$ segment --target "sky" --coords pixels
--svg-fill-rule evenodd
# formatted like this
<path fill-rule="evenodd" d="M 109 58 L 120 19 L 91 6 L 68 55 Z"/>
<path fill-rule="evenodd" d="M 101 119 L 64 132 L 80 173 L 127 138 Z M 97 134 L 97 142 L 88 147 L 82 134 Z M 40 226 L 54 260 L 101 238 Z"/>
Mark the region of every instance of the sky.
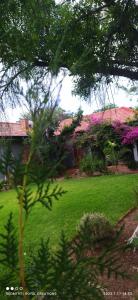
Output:
<path fill-rule="evenodd" d="M 70 110 L 74 112 L 78 110 L 80 106 L 84 112 L 84 114 L 89 114 L 100 107 L 99 103 L 99 99 L 91 99 L 91 104 L 87 103 L 78 97 L 79 96 L 76 97 L 72 95 L 71 91 L 73 88 L 73 84 L 70 77 L 68 76 L 65 80 L 61 92 L 60 97 L 61 99 L 60 106 L 66 110 Z M 109 104 L 110 103 L 115 103 L 118 107 L 124 106 L 129 107 L 138 105 L 138 97 L 133 97 L 129 95 L 120 88 L 119 90 L 116 86 L 112 86 L 112 87 L 108 89 L 108 95 L 109 96 L 105 95 L 105 103 Z M 120 85 L 122 85 L 127 86 L 128 82 L 126 79 L 124 79 L 120 81 Z"/>
<path fill-rule="evenodd" d="M 99 99 L 92 99 L 90 104 L 82 100 L 81 100 L 79 96 L 73 96 L 72 93 L 73 87 L 73 83 L 70 76 L 66 76 L 63 82 L 62 88 L 59 96 L 60 100 L 59 106 L 63 108 L 63 109 L 67 111 L 73 112 L 75 113 L 80 107 L 83 111 L 84 115 L 86 114 L 90 114 L 95 110 L 99 108 L 100 106 L 98 105 Z M 121 89 L 117 89 L 114 85 L 112 88 L 108 90 L 108 98 L 106 94 L 105 97 L 105 101 L 107 104 L 111 103 L 115 103 L 117 106 L 122 107 L 122 106 L 129 107 L 133 107 L 137 105 L 138 105 L 138 97 L 132 97 L 125 92 Z M 14 109 L 10 109 L 8 108 L 6 112 L 6 120 L 10 121 L 11 122 L 17 122 L 25 110 L 24 107 L 19 107 L 19 106 Z M 126 79 L 122 79 L 122 83 L 125 87 L 126 86 L 128 85 L 128 81 Z"/>

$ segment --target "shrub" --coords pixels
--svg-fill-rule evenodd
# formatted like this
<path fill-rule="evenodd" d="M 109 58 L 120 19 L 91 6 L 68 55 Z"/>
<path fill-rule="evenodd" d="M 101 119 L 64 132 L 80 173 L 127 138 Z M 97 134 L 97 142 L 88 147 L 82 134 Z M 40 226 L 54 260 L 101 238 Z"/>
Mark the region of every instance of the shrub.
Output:
<path fill-rule="evenodd" d="M 83 239 L 86 246 L 90 247 L 90 248 L 99 244 L 103 245 L 110 241 L 113 237 L 114 235 L 114 231 L 113 227 L 104 215 L 100 213 L 87 213 L 83 215 L 77 228 L 79 235 L 80 238 Z"/>
<path fill-rule="evenodd" d="M 132 242 L 132 247 L 134 247 L 134 249 L 138 249 L 138 237 L 135 237 Z"/>
<path fill-rule="evenodd" d="M 80 170 L 87 173 L 88 174 L 92 174 L 97 171 L 104 172 L 106 168 L 105 163 L 103 160 L 98 159 L 90 154 L 87 155 L 81 160 L 80 165 Z"/>
<path fill-rule="evenodd" d="M 116 165 L 118 164 L 119 156 L 119 151 L 117 149 L 117 144 L 113 142 L 109 141 L 108 140 L 106 147 L 105 145 L 103 152 L 104 150 L 105 157 L 108 164 L 109 165 Z"/>
<path fill-rule="evenodd" d="M 129 169 L 136 170 L 138 169 L 138 162 L 137 162 L 133 160 L 129 160 L 131 161 L 127 161 L 127 165 Z"/>
<path fill-rule="evenodd" d="M 2 191 L 4 187 L 4 180 L 0 180 L 0 191 Z"/>

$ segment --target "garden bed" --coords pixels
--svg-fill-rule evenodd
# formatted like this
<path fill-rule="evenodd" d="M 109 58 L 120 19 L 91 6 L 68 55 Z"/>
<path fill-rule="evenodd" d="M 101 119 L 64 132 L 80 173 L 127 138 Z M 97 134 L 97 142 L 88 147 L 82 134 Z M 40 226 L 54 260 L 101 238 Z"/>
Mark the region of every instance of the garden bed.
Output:
<path fill-rule="evenodd" d="M 138 173 L 138 169 L 130 169 L 126 166 L 128 165 L 122 164 L 118 164 L 117 166 L 113 165 L 112 166 L 108 166 L 108 171 L 112 173 L 123 174 L 133 174 Z"/>
<path fill-rule="evenodd" d="M 138 300 L 138 249 L 136 249 L 132 247 L 125 252 L 120 251 L 119 256 L 119 264 L 121 264 L 121 268 L 120 271 L 123 271 L 131 277 L 133 276 L 136 278 L 128 278 L 122 279 L 120 276 L 116 279 L 113 275 L 109 278 L 108 279 L 107 274 L 100 276 L 99 281 L 101 285 L 102 287 L 103 285 L 103 292 L 105 299 L 110 300 L 124 300 L 122 299 L 131 300 Z M 115 227 L 117 229 L 119 229 L 124 224 L 124 228 L 121 236 L 118 243 L 122 244 L 126 243 L 132 235 L 136 228 L 138 224 L 138 208 L 132 208 L 118 221 Z M 102 253 L 102 249 L 99 245 L 99 247 L 97 247 L 91 251 L 91 250 L 86 251 L 84 255 L 87 256 L 91 257 L 95 256 L 97 257 Z M 73 240 L 73 244 L 76 243 L 80 236 L 76 236 Z"/>
<path fill-rule="evenodd" d="M 99 176 L 103 175 L 103 173 L 99 171 L 92 173 L 94 174 L 89 175 L 84 172 L 82 172 L 77 168 L 71 168 L 73 169 L 69 169 L 66 171 L 66 175 L 58 178 L 59 181 L 64 179 L 64 178 L 68 179 L 69 178 L 82 178 L 94 176 Z M 130 169 L 124 164 L 119 164 L 116 166 L 117 165 L 112 165 L 107 167 L 107 174 L 136 174 L 138 173 L 138 169 Z"/>
<path fill-rule="evenodd" d="M 138 287 L 138 250 L 134 251 L 130 250 L 120 256 L 120 262 L 121 262 L 124 269 L 125 270 L 126 270 L 129 275 L 136 275 L 137 279 L 134 280 L 130 279 L 124 279 L 124 280 L 120 278 L 119 277 L 117 281 L 114 277 L 109 279 L 105 276 L 101 280 L 104 285 L 106 285 L 106 288 L 104 292 L 105 294 L 105 299 L 112 300 L 119 300 L 124 299 L 133 300 L 138 299 Z M 121 240 L 125 241 L 129 239 L 133 233 L 135 229 L 138 224 L 138 209 L 136 209 L 126 214 L 126 216 L 119 221 L 119 226 L 123 224 L 125 225 L 124 231 Z"/>

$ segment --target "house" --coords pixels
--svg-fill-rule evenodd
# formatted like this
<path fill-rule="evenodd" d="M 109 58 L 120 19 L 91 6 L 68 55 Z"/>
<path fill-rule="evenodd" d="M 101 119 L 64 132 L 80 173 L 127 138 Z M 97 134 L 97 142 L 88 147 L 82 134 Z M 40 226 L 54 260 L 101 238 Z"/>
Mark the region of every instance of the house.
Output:
<path fill-rule="evenodd" d="M 0 122 L 0 157 L 3 155 L 5 142 L 10 142 L 11 149 L 12 153 L 15 158 L 19 158 L 21 151 L 22 153 L 23 161 L 25 161 L 27 157 L 28 153 L 28 145 L 23 143 L 25 142 L 24 141 L 27 137 L 27 133 L 29 126 L 29 124 L 27 120 L 23 119 L 15 123 L 5 122 Z M 0 174 L 0 178 L 3 178 L 2 174 Z"/>
<path fill-rule="evenodd" d="M 90 114 L 90 115 L 83 116 L 83 118 L 81 124 L 75 129 L 75 133 L 88 131 L 87 130 L 89 129 L 90 123 L 97 119 L 97 121 L 100 120 L 104 121 L 103 122 L 107 121 L 111 123 L 115 122 L 116 121 L 120 121 L 120 123 L 125 123 L 133 119 L 135 115 L 135 111 L 131 108 L 124 107 L 120 107 L 118 108 L 108 109 L 108 110 L 100 112 Z M 68 119 L 66 119 L 60 122 L 58 129 L 55 131 L 55 135 L 59 135 L 65 126 L 70 126 L 72 122 L 72 119 L 70 118 Z"/>
<path fill-rule="evenodd" d="M 130 121 L 134 120 L 135 114 L 136 113 L 134 109 L 125 107 L 121 107 L 117 108 L 109 109 L 108 110 L 100 112 L 90 114 L 90 115 L 83 116 L 82 120 L 79 126 L 75 129 L 74 136 L 80 133 L 87 132 L 92 125 L 97 123 L 100 122 L 107 122 L 112 124 L 116 122 L 120 122 L 122 124 L 126 123 Z M 65 126 L 70 126 L 72 122 L 72 118 L 68 118 L 70 119 L 66 119 L 60 122 L 58 129 L 55 131 L 55 135 L 59 136 Z M 138 161 L 138 143 L 134 143 L 133 146 L 134 161 Z M 74 152 L 75 160 L 79 160 L 80 159 L 82 155 L 82 153 L 78 153 L 76 148 L 74 148 Z M 74 156 L 73 159 L 74 161 Z"/>
<path fill-rule="evenodd" d="M 72 137 L 66 141 L 66 145 L 69 150 L 69 156 L 66 160 L 71 165 L 68 167 L 72 167 L 77 164 L 83 155 L 82 149 L 77 148 L 72 142 L 76 135 L 82 134 L 88 131 L 93 122 L 98 122 L 102 120 L 103 122 L 107 121 L 112 124 L 114 122 L 118 121 L 123 124 L 134 119 L 135 115 L 135 111 L 131 108 L 121 107 L 119 108 L 115 108 L 107 110 L 102 112 L 92 113 L 93 114 L 83 116 L 82 120 L 79 126 L 77 126 L 74 133 Z M 17 122 L 13 123 L 5 122 L 0 122 L 0 156 L 3 152 L 3 140 L 7 140 L 11 142 L 11 147 L 14 157 L 18 158 L 22 150 L 23 156 L 23 161 L 26 161 L 28 154 L 29 146 L 24 142 L 27 138 L 30 125 L 29 121 L 25 119 L 22 119 Z M 69 127 L 72 123 L 72 118 L 64 120 L 60 122 L 59 126 L 55 132 L 55 136 L 59 136 L 65 126 Z M 134 150 L 134 157 L 137 162 L 138 160 L 138 148 L 136 143 L 134 143 L 133 152 Z"/>

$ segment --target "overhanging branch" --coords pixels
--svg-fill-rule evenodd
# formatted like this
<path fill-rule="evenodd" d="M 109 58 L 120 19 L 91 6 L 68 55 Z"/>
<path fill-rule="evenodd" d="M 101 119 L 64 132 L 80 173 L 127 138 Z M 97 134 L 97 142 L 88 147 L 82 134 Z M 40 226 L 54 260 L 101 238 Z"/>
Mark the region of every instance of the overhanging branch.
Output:
<path fill-rule="evenodd" d="M 134 71 L 132 71 L 128 69 L 123 69 L 112 67 L 106 67 L 105 69 L 103 68 L 100 73 L 103 73 L 105 75 L 111 75 L 115 76 L 124 77 L 128 78 L 132 80 L 138 80 L 138 70 Z"/>

